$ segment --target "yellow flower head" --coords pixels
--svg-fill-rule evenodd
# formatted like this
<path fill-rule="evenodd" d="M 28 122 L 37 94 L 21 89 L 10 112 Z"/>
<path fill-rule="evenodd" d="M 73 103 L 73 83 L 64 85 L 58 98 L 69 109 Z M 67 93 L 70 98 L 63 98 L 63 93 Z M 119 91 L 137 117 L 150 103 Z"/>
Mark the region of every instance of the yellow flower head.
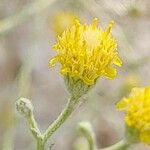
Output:
<path fill-rule="evenodd" d="M 62 34 L 63 31 L 70 27 L 74 24 L 74 21 L 76 17 L 73 13 L 69 12 L 61 12 L 57 13 L 53 18 L 53 22 L 52 20 L 53 26 L 53 28 L 56 34 L 58 35 Z"/>
<path fill-rule="evenodd" d="M 111 79 L 115 77 L 116 75 L 116 70 L 117 69 L 113 68 L 113 64 L 118 65 L 116 66 L 121 66 L 122 63 L 118 55 L 117 50 L 117 45 L 116 41 L 112 36 L 110 32 L 114 23 L 112 20 L 104 31 L 102 28 L 97 27 L 97 19 L 96 17 L 91 25 L 84 24 L 80 24 L 79 20 L 75 20 L 75 21 L 74 25 L 70 28 L 63 32 L 62 36 L 59 36 L 57 42 L 54 46 L 58 54 L 55 57 L 50 60 L 50 66 L 54 66 L 55 65 L 55 61 L 57 61 L 61 64 L 61 68 L 60 70 L 61 74 L 65 75 L 69 75 L 69 76 L 77 79 L 81 79 L 85 84 L 89 85 L 93 85 L 98 77 L 103 76 L 105 76 Z"/>
<path fill-rule="evenodd" d="M 122 98 L 124 99 L 117 104 L 117 108 L 120 110 L 124 110 L 126 114 L 125 119 L 125 123 L 130 127 L 138 130 L 139 134 L 139 138 L 141 142 L 145 143 L 150 145 L 150 87 L 145 87 L 147 88 L 133 88 L 133 91 L 132 89 L 131 93 L 128 98 Z"/>

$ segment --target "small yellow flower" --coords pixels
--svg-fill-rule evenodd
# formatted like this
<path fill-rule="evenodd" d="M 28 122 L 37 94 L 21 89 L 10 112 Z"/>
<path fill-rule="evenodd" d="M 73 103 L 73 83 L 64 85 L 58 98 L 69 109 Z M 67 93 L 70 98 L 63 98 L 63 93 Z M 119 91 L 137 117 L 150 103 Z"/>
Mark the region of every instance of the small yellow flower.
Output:
<path fill-rule="evenodd" d="M 74 21 L 76 17 L 73 13 L 69 12 L 60 12 L 56 14 L 55 13 L 55 17 L 54 15 L 52 22 L 53 26 L 53 29 L 57 35 L 63 34 L 62 33 L 63 31 L 70 27 L 74 24 Z"/>
<path fill-rule="evenodd" d="M 116 41 L 112 36 L 110 32 L 114 23 L 112 20 L 104 31 L 102 28 L 97 27 L 97 19 L 96 17 L 91 25 L 84 24 L 80 24 L 79 20 L 75 20 L 75 22 L 73 26 L 69 29 L 63 32 L 62 36 L 59 36 L 56 44 L 53 46 L 56 50 L 58 54 L 50 60 L 50 66 L 54 66 L 55 65 L 55 61 L 57 61 L 61 64 L 61 68 L 60 70 L 61 74 L 66 75 L 68 75 L 78 80 L 78 79 L 82 80 L 85 84 L 89 85 L 93 85 L 98 78 L 98 77 L 105 76 L 111 79 L 113 79 L 116 75 L 116 70 L 113 66 L 113 63 L 114 64 L 120 67 L 122 63 L 118 55 L 117 49 L 117 45 Z"/>
<path fill-rule="evenodd" d="M 117 108 L 120 110 L 124 110 L 126 114 L 125 118 L 125 122 L 127 125 L 127 126 L 138 130 L 139 134 L 139 137 L 140 141 L 146 144 L 149 144 L 150 146 L 150 85 L 149 87 L 141 88 L 133 88 L 133 91 L 132 89 L 131 93 L 128 98 L 122 98 L 124 99 L 117 104 Z"/>

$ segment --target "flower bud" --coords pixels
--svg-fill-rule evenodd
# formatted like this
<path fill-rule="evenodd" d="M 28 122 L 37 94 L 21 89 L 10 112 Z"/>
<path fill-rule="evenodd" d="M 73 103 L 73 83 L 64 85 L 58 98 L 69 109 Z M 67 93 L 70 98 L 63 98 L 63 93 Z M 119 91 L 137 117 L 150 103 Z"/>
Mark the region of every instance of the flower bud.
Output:
<path fill-rule="evenodd" d="M 18 111 L 20 114 L 26 116 L 24 117 L 28 117 L 33 111 L 33 107 L 32 104 L 30 100 L 25 98 L 20 98 L 16 103 L 16 107 Z"/>

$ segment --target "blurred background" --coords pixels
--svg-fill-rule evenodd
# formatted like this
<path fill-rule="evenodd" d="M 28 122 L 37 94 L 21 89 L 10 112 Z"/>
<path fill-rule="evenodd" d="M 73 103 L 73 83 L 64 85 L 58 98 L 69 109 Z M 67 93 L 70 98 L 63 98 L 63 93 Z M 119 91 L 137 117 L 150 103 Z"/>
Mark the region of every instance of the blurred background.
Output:
<path fill-rule="evenodd" d="M 103 28 L 108 24 L 110 20 L 114 20 L 116 23 L 113 29 L 113 34 L 116 38 L 118 42 L 118 50 L 124 65 L 119 69 L 117 77 L 113 80 L 107 80 L 103 78 L 99 80 L 94 89 L 88 94 L 85 102 L 54 135 L 47 145 L 47 150 L 53 144 L 52 150 L 88 150 L 86 141 L 80 135 L 76 129 L 78 122 L 86 120 L 90 121 L 95 132 L 98 146 L 102 148 L 110 145 L 119 141 L 123 136 L 124 125 L 123 120 L 123 114 L 119 112 L 115 109 L 115 105 L 122 97 L 127 96 L 131 89 L 136 86 L 145 86 L 150 84 L 150 73 L 149 69 L 150 63 L 150 0 L 60 0 L 0 0 L 0 150 L 35 150 L 35 142 L 28 128 L 26 120 L 17 113 L 15 109 L 15 101 L 21 96 L 31 99 L 34 106 L 34 114 L 41 130 L 44 131 L 49 125 L 59 114 L 64 107 L 68 98 L 68 94 L 66 90 L 62 76 L 58 72 L 59 66 L 52 68 L 48 68 L 48 61 L 55 53 L 52 48 L 57 36 L 61 34 L 65 28 L 72 25 L 74 18 L 78 17 L 83 22 L 91 23 L 94 17 L 99 18 L 99 23 Z M 131 150 L 147 150 L 149 148 L 141 144 L 131 147 Z"/>

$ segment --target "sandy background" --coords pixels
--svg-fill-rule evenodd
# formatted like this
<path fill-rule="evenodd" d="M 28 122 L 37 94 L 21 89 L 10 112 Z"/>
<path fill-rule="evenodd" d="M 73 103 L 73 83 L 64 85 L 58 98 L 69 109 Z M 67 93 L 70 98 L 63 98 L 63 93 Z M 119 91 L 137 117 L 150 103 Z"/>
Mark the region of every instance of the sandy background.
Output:
<path fill-rule="evenodd" d="M 76 129 L 78 122 L 85 120 L 90 121 L 96 134 L 96 139 L 99 147 L 105 147 L 119 141 L 123 136 L 124 125 L 123 120 L 123 114 L 119 112 L 115 109 L 115 103 L 128 94 L 131 88 L 135 86 L 144 86 L 150 84 L 150 73 L 149 69 L 150 63 L 150 0 L 92 0 L 40 0 L 0 0 L 0 150 L 35 150 L 35 145 L 34 140 L 29 130 L 25 119 L 18 114 L 15 109 L 15 101 L 22 95 L 32 100 L 34 107 L 34 113 L 41 130 L 45 130 L 48 126 L 58 115 L 64 107 L 68 98 L 68 94 L 65 88 L 63 78 L 58 72 L 59 66 L 52 68 L 48 68 L 48 60 L 56 53 L 52 50 L 52 46 L 56 39 L 56 34 L 53 29 L 54 23 L 54 16 L 59 13 L 64 12 L 73 13 L 80 18 L 81 22 L 92 22 L 93 17 L 98 17 L 100 25 L 105 27 L 111 19 L 115 20 L 116 24 L 113 29 L 113 34 L 116 38 L 118 42 L 118 50 L 123 62 L 123 66 L 119 69 L 117 77 L 111 81 L 104 78 L 98 80 L 97 84 L 87 96 L 87 101 L 77 110 L 73 114 L 68 120 L 54 135 L 47 145 L 48 150 L 49 145 L 54 143 L 52 150 L 80 150 L 76 148 L 79 143 L 85 144 L 80 137 Z M 145 150 L 149 148 L 140 144 L 131 148 L 131 150 Z M 33 14 L 34 7 L 30 7 L 35 2 L 38 11 Z M 30 13 L 27 15 L 18 15 L 23 10 Z"/>

